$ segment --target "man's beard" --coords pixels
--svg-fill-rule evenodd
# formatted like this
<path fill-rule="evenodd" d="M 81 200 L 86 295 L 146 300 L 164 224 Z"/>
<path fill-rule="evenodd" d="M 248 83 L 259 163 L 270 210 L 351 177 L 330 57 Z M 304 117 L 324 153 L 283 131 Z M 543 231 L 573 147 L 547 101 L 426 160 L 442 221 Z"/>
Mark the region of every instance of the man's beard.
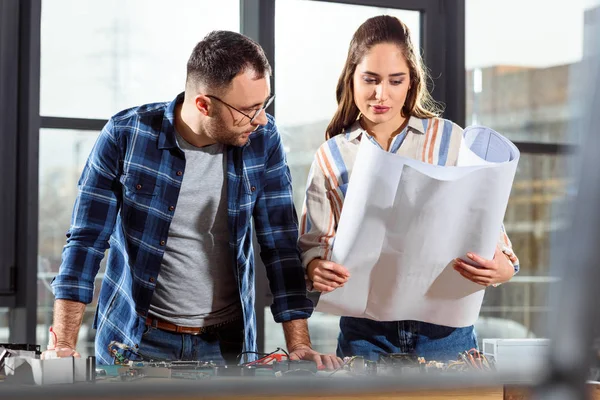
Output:
<path fill-rule="evenodd" d="M 216 141 L 216 142 L 224 145 L 241 147 L 247 143 L 248 139 L 243 134 L 253 128 L 249 124 L 246 130 L 240 132 L 232 131 L 222 119 L 216 117 L 211 119 L 209 123 L 205 128 L 210 137 Z"/>

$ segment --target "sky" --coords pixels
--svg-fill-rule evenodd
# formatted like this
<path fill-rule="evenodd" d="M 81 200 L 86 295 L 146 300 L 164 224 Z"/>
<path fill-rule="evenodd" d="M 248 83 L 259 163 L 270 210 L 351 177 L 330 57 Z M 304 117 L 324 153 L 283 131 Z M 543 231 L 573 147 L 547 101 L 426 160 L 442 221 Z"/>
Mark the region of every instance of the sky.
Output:
<path fill-rule="evenodd" d="M 166 8 L 164 0 L 107 0 L 100 2 L 82 2 L 78 0 L 43 1 L 42 18 L 41 113 L 45 116 L 92 118 L 106 118 L 122 109 L 153 101 L 169 101 L 184 88 L 186 62 L 193 47 L 208 32 L 214 29 L 239 30 L 239 0 L 220 0 L 216 8 L 213 0 L 173 0 Z M 414 42 L 419 43 L 419 15 L 415 12 L 302 0 L 276 0 L 276 53 L 275 57 L 276 115 L 279 127 L 330 119 L 335 107 L 335 86 L 343 65 L 352 33 L 368 17 L 379 14 L 391 14 L 399 17 L 412 29 Z M 575 62 L 581 59 L 583 44 L 583 10 L 600 4 L 600 0 L 572 0 L 567 3 L 557 0 L 466 0 L 466 67 L 471 68 L 503 64 L 544 67 Z M 41 136 L 40 171 L 84 160 L 93 143 L 93 134 L 43 130 Z M 80 143 L 78 152 L 73 150 L 75 141 Z"/>

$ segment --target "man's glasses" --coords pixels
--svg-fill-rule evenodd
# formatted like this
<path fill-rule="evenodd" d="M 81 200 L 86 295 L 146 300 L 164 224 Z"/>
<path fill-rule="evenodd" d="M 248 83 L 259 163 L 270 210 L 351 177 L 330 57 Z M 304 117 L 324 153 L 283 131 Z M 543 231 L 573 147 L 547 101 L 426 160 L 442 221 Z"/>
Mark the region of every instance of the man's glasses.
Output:
<path fill-rule="evenodd" d="M 276 94 L 273 94 L 267 99 L 262 107 L 255 111 L 253 115 L 251 116 L 245 113 L 229 104 L 217 97 L 212 95 L 206 95 L 206 97 L 208 97 L 218 101 L 222 103 L 226 106 L 236 111 L 244 116 L 249 119 L 249 123 L 252 124 L 256 118 L 260 115 L 261 112 L 267 108 L 273 102 L 275 95 Z"/>

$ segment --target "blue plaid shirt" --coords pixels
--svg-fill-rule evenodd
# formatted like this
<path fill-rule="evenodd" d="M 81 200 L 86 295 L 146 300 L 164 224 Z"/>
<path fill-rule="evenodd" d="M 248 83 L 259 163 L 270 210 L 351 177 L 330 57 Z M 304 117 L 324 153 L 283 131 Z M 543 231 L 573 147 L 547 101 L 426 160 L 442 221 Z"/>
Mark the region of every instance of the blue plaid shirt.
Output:
<path fill-rule="evenodd" d="M 173 102 L 148 104 L 120 112 L 111 118 L 102 131 L 88 159 L 79 182 L 77 197 L 59 272 L 52 284 L 56 299 L 65 299 L 88 303 L 93 300 L 94 280 L 105 252 L 109 248 L 106 271 L 99 296 L 94 325 L 97 330 L 95 345 L 97 361 L 102 364 L 112 364 L 114 360 L 107 349 L 110 341 L 115 340 L 131 346 L 139 344 L 145 325 L 145 320 L 160 271 L 161 263 L 186 164 L 184 154 L 177 144 L 174 129 L 174 110 L 177 103 L 183 101 L 183 92 Z M 313 304 L 306 296 L 303 270 L 297 245 L 298 230 L 296 213 L 293 205 L 291 179 L 280 137 L 272 117 L 268 115 L 268 124 L 251 135 L 250 140 L 244 147 L 227 146 L 228 227 L 230 234 L 231 264 L 237 281 L 243 313 L 245 332 L 244 351 L 256 351 L 256 327 L 254 273 L 254 254 L 252 240 L 252 216 L 274 301 L 270 308 L 276 322 L 307 318 L 312 314 Z"/>

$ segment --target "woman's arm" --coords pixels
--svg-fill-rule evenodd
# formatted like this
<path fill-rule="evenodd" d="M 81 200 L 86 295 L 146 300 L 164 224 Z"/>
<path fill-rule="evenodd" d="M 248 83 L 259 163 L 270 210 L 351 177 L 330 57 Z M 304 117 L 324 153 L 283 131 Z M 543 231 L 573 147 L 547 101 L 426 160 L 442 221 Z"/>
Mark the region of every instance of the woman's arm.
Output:
<path fill-rule="evenodd" d="M 330 183 L 335 177 L 330 176 L 324 153 L 321 148 L 316 154 L 309 173 L 306 192 L 301 216 L 299 245 L 301 252 L 302 262 L 306 272 L 306 281 L 308 290 L 327 292 L 343 285 L 349 277 L 347 270 L 342 266 L 329 261 L 331 254 L 332 246 L 338 221 L 336 216 L 341 212 L 341 199 L 332 197 L 331 193 L 334 189 Z M 338 214 L 334 211 L 336 206 L 338 210 Z"/>

